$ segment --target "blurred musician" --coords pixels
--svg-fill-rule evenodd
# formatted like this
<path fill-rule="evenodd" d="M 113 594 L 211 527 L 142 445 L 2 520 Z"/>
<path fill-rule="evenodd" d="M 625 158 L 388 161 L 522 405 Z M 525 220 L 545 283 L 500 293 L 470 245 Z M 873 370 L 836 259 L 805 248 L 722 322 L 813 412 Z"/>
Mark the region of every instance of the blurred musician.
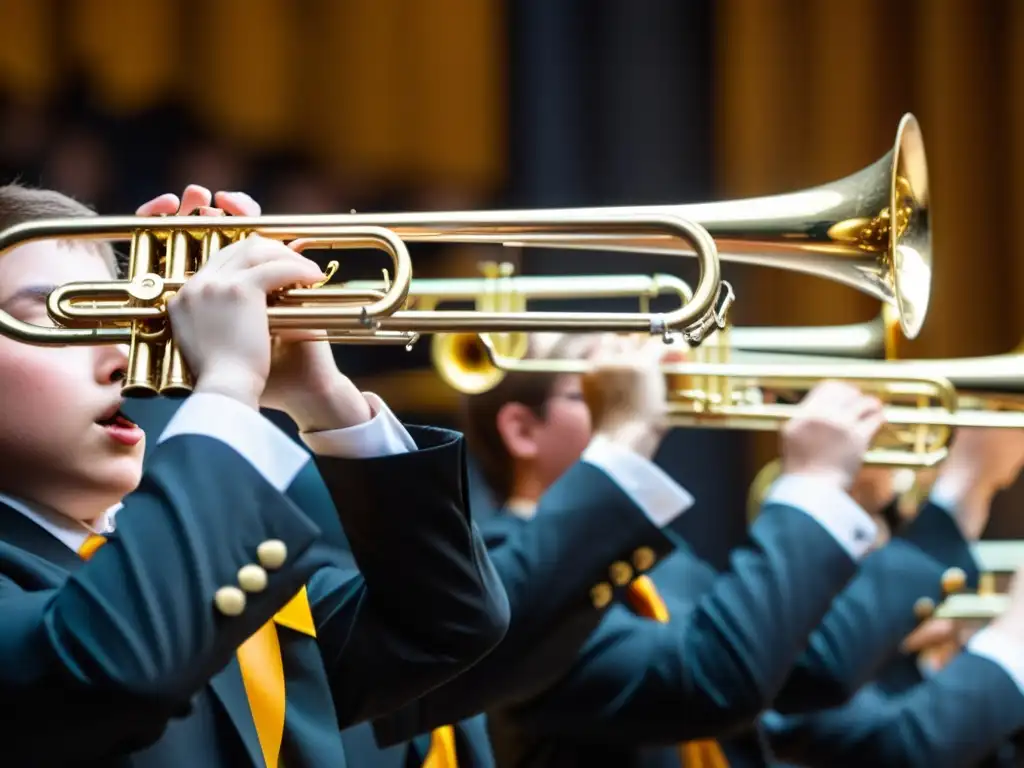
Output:
<path fill-rule="evenodd" d="M 486 709 L 490 712 L 489 735 L 482 717 L 460 722 L 450 731 L 465 765 L 485 764 L 488 734 L 500 765 L 572 765 L 599 760 L 616 764 L 723 765 L 725 759 L 743 761 L 745 748 L 693 740 L 744 729 L 775 699 L 840 701 L 849 683 L 845 671 L 837 672 L 832 653 L 843 642 L 853 642 L 847 627 L 851 610 L 846 595 L 832 604 L 875 539 L 875 525 L 845 492 L 880 421 L 878 403 L 843 385 L 830 383 L 816 389 L 783 435 L 786 475 L 774 488 L 747 545 L 734 555 L 730 572 L 719 576 L 683 545 L 663 561 L 642 555 L 604 563 L 601 580 L 591 588 L 590 624 L 600 622 L 579 647 L 582 620 L 539 626 L 516 603 L 517 590 L 507 583 L 514 621 L 503 644 L 476 667 L 396 716 L 374 724 L 385 746 Z M 591 355 L 598 373 L 584 381 L 579 376 L 511 374 L 493 391 L 467 400 L 468 437 L 495 492 L 505 500 L 501 514 L 483 526 L 490 545 L 490 531 L 524 532 L 554 520 L 544 506 L 556 489 L 561 508 L 592 496 L 594 476 L 580 471 L 609 441 L 631 446 L 632 457 L 621 456 L 622 465 L 656 471 L 650 461 L 664 432 L 665 381 L 658 368 L 661 353 L 651 346 L 633 347 L 623 340 L 537 336 L 533 340 L 535 356 L 558 358 Z M 540 597 L 560 587 L 598 547 L 607 547 L 623 529 L 602 523 L 591 537 L 575 539 L 573 551 L 547 580 L 527 581 L 547 563 L 520 556 L 519 584 Z M 401 749 L 373 754 L 371 740 L 358 728 L 345 736 L 359 742 L 367 765 L 399 764 Z M 422 738 L 410 746 L 422 757 L 438 745 L 437 731 L 432 742 Z M 595 424 L 585 400 L 600 403 Z M 761 755 L 754 732 L 748 730 L 755 754 Z M 601 368 L 610 353 L 622 361 Z M 531 628 L 529 634 L 516 632 L 520 620 Z M 625 483 L 632 495 L 644 485 Z M 502 559 L 491 550 L 500 573 Z M 813 643 L 806 640 L 821 622 Z"/>
<path fill-rule="evenodd" d="M 800 514 L 780 521 L 781 535 L 765 517 L 752 530 L 762 579 L 776 566 L 770 546 L 785 552 L 797 582 L 759 598 L 772 602 L 769 612 L 742 614 L 753 603 L 743 588 L 756 589 L 758 580 L 742 572 L 752 561 L 749 548 L 735 554 L 732 573 L 721 577 L 684 547 L 623 589 L 568 670 L 531 696 L 518 695 L 503 702 L 493 686 L 488 728 L 499 765 L 571 765 L 611 757 L 617 764 L 638 765 L 764 765 L 768 758 L 758 729 L 742 729 L 742 720 L 714 723 L 731 736 L 724 743 L 675 744 L 695 737 L 694 725 L 740 705 L 750 723 L 764 706 L 792 713 L 839 705 L 872 677 L 917 622 L 912 606 L 923 596 L 940 601 L 953 573 L 976 579 L 962 517 L 951 516 L 940 504 L 928 503 L 902 537 L 870 555 L 808 642 L 791 640 L 803 654 L 776 673 L 775 688 L 761 687 L 762 700 L 744 699 L 742 685 L 721 685 L 718 702 L 692 698 L 691 680 L 723 680 L 740 659 L 755 676 L 757 660 L 773 658 L 774 639 L 793 625 L 792 603 L 806 599 L 803 591 L 823 573 L 785 549 Z M 509 375 L 497 391 L 467 401 L 468 435 L 495 490 L 509 500 L 500 519 L 507 525 L 538 525 L 542 515 L 529 516 L 529 501 L 544 490 L 543 474 L 532 466 L 545 459 L 548 476 L 556 477 L 571 435 L 570 404 L 582 404 L 582 392 L 597 387 L 596 402 L 629 402 L 623 392 L 601 394 L 601 384 L 573 376 Z M 464 676 L 423 699 L 407 719 L 395 718 L 377 731 L 388 744 L 417 724 L 423 729 L 459 712 L 451 691 L 469 683 L 487 686 L 491 661 L 509 656 L 506 664 L 515 666 L 517 657 L 535 658 L 559 644 L 557 634 L 532 648 L 511 650 L 517 616 L 513 607 L 513 626 L 501 647 Z M 484 759 L 464 746 L 483 743 L 485 723 L 479 718 L 456 726 L 469 765 Z M 729 646 L 718 658 L 703 636 L 715 630 L 728 616 Z M 799 420 L 783 433 L 789 461 L 801 453 L 793 440 L 807 425 Z M 658 591 L 669 620 L 657 623 L 642 599 Z M 654 365 L 648 371 L 654 380 L 634 382 L 634 391 L 664 394 Z M 553 345 L 545 354 L 556 357 L 572 356 L 574 349 Z M 765 654 L 750 662 L 742 654 L 758 643 Z M 852 485 L 856 462 L 834 486 Z M 817 445 L 817 455 L 828 456 L 826 445 Z"/>
<path fill-rule="evenodd" d="M 777 758 L 807 766 L 845 766 L 878 765 L 925 766 L 1016 765 L 1020 754 L 1011 738 L 1024 728 L 1024 582 L 1017 573 L 1009 611 L 980 632 L 948 619 L 929 619 L 903 641 L 901 652 L 888 660 L 876 679 L 841 707 L 789 717 L 773 713 L 763 720 Z M 960 430 L 930 495 L 934 506 L 948 511 L 966 538 L 977 539 L 984 529 L 994 495 L 1013 484 L 1024 465 L 1024 432 L 1001 430 Z M 880 591 L 875 613 L 890 614 L 892 624 L 899 624 L 898 611 L 914 598 L 921 618 L 935 605 L 930 598 L 911 591 L 900 572 L 894 572 L 885 595 Z M 920 536 L 921 522 L 938 529 L 943 517 L 932 515 L 930 520 L 915 520 L 895 537 Z"/>

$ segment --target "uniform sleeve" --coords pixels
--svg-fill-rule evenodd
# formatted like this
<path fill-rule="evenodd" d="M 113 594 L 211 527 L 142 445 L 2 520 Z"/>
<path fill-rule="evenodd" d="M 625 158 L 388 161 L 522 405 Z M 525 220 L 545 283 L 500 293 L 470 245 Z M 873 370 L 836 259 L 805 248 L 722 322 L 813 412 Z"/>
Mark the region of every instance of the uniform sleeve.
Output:
<path fill-rule="evenodd" d="M 775 713 L 764 717 L 761 723 L 777 759 L 805 765 L 838 768 L 879 765 L 915 768 L 960 768 L 980 762 L 1024 726 L 1024 697 L 1016 679 L 1020 650 L 1014 648 L 1011 659 L 994 660 L 980 652 L 964 652 L 942 670 L 904 693 L 889 696 L 878 685 L 865 688 L 845 705 L 814 713 L 786 716 Z"/>
<path fill-rule="evenodd" d="M 512 622 L 502 643 L 471 669 L 405 708 L 374 724 L 381 744 L 393 744 L 508 701 L 532 695 L 559 677 L 575 662 L 581 645 L 595 628 L 608 605 L 627 588 L 631 580 L 650 571 L 675 545 L 666 528 L 691 505 L 689 494 L 649 461 L 620 447 L 607 447 L 589 452 L 543 495 L 535 516 L 529 522 L 501 516 L 483 527 L 491 558 L 508 595 Z"/>
<path fill-rule="evenodd" d="M 504 636 L 510 622 L 508 597 L 471 515 L 467 493 L 464 439 L 450 430 L 401 426 L 385 407 L 380 407 L 359 438 L 347 447 L 335 434 L 331 447 L 314 441 L 315 461 L 343 527 L 358 574 L 338 568 L 320 570 L 308 584 L 321 652 L 330 678 L 338 720 L 343 726 L 391 711 L 463 673 L 494 649 Z"/>
<path fill-rule="evenodd" d="M 715 735 L 748 725 L 773 701 L 811 633 L 854 572 L 862 546 L 854 528 L 869 532 L 867 515 L 854 509 L 845 521 L 828 518 L 826 514 L 835 497 L 812 485 L 784 484 L 767 497 L 763 511 L 751 531 L 750 543 L 734 552 L 729 567 L 686 611 L 671 610 L 667 624 L 641 618 L 620 605 L 610 611 L 587 641 L 569 673 L 537 697 L 500 713 L 516 729 L 632 744 L 669 743 Z M 660 590 L 669 597 L 683 585 L 664 584 L 654 573 Z"/>

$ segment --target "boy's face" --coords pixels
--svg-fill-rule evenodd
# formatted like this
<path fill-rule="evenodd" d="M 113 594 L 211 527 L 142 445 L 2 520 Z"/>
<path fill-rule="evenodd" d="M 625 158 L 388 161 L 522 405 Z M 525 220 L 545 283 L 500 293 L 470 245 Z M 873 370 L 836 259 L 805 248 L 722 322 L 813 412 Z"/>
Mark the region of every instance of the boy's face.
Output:
<path fill-rule="evenodd" d="M 537 448 L 536 465 L 547 487 L 552 484 L 579 461 L 593 435 L 593 429 L 590 410 L 583 396 L 582 378 L 577 375 L 564 375 L 557 378 L 545 408 L 545 416 L 537 425 L 535 433 Z"/>
<path fill-rule="evenodd" d="M 127 363 L 127 349 L 116 346 L 34 346 L 0 336 L 0 471 L 0 491 L 49 506 L 78 520 L 93 520 L 135 488 L 140 480 L 145 436 L 138 427 L 109 423 L 121 401 L 120 379 Z M 45 308 L 45 295 L 55 287 L 71 281 L 111 281 L 110 267 L 100 254 L 83 246 L 48 241 L 26 244 L 0 257 L 0 309 L 23 321 L 39 325 L 52 325 Z"/>
<path fill-rule="evenodd" d="M 589 409 L 583 397 L 581 376 L 565 375 L 558 377 L 548 398 L 544 404 L 543 413 L 539 414 L 521 403 L 515 402 L 507 404 L 499 415 L 499 429 L 506 447 L 516 465 L 516 475 L 528 475 L 534 483 L 546 489 L 555 482 L 579 460 L 592 437 L 592 423 Z"/>

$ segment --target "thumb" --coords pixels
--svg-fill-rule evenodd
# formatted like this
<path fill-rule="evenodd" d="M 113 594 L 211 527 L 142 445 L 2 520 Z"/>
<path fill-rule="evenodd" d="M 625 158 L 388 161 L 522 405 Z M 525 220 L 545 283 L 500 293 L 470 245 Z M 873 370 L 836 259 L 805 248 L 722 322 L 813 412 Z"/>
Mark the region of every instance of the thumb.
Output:
<path fill-rule="evenodd" d="M 903 650 L 907 653 L 918 653 L 929 647 L 956 637 L 956 625 L 954 621 L 949 619 L 931 619 L 914 630 L 903 642 Z"/>

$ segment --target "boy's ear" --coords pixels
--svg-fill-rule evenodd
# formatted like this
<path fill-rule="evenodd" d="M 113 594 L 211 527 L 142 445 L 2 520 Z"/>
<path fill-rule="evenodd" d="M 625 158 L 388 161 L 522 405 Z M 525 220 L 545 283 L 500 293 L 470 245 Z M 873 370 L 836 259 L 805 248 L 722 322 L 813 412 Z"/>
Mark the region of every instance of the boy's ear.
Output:
<path fill-rule="evenodd" d="M 499 410 L 496 416 L 496 428 L 511 458 L 518 460 L 529 459 L 535 457 L 537 452 L 537 443 L 535 437 L 536 430 L 540 423 L 538 418 L 524 403 L 510 402 L 503 405 Z"/>

